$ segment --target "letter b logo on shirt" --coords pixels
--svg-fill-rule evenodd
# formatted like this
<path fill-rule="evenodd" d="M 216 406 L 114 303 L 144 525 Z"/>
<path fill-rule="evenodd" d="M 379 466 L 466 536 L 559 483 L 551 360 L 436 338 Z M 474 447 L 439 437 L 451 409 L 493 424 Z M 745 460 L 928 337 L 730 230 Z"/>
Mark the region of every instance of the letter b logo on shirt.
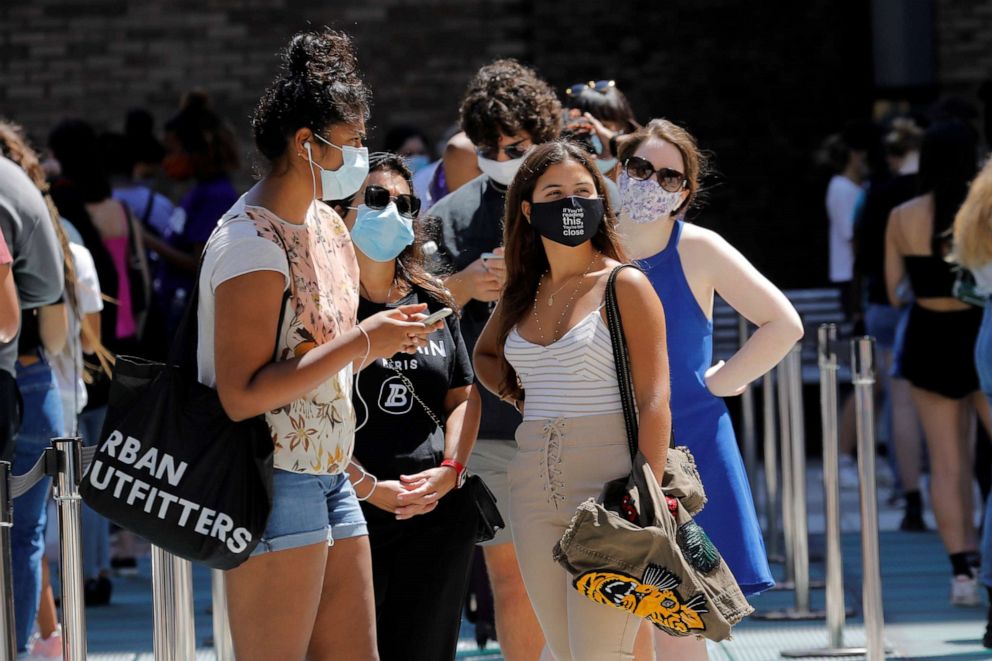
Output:
<path fill-rule="evenodd" d="M 395 415 L 402 415 L 409 412 L 412 407 L 412 398 L 407 387 L 398 376 L 393 376 L 384 381 L 380 390 L 379 401 L 379 407 L 383 412 Z"/>

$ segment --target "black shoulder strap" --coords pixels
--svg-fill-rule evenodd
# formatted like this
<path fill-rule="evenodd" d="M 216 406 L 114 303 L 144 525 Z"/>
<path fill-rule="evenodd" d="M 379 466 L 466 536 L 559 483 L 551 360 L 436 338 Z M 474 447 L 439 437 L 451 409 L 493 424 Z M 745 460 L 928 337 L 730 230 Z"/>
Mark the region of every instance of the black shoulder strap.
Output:
<path fill-rule="evenodd" d="M 188 299 L 187 305 L 173 341 L 169 356 L 170 364 L 179 366 L 184 373 L 196 380 L 197 362 L 198 322 L 198 306 L 201 272 L 209 248 L 209 243 L 204 249 L 199 261 L 191 294 Z M 291 295 L 291 287 L 287 285 L 281 301 L 272 358 L 274 362 L 278 357 L 279 341 L 285 316 L 286 307 Z M 287 257 L 287 268 L 289 268 L 288 250 L 282 237 L 276 232 Z M 224 216 L 220 222 L 224 221 L 228 216 Z M 292 276 L 288 279 L 292 282 Z"/>
<path fill-rule="evenodd" d="M 610 333 L 627 435 L 628 445 L 632 458 L 636 456 L 638 449 L 638 419 L 629 354 L 616 294 L 616 281 L 620 271 L 626 268 L 638 268 L 630 264 L 622 264 L 614 269 L 609 276 L 606 289 L 605 304 L 607 315 L 607 322 Z M 674 447 L 674 425 L 668 446 Z"/>
<path fill-rule="evenodd" d="M 142 225 L 147 228 L 154 204 L 155 198 L 155 191 L 149 187 L 148 190 L 148 200 L 141 218 Z"/>
<path fill-rule="evenodd" d="M 624 264 L 615 268 L 608 277 L 605 298 L 605 304 L 607 315 L 607 322 L 610 334 L 626 429 L 629 450 L 632 458 L 638 453 L 638 422 L 628 350 L 626 342 L 616 294 L 616 281 L 620 271 L 626 268 L 637 268 L 629 264 Z"/>

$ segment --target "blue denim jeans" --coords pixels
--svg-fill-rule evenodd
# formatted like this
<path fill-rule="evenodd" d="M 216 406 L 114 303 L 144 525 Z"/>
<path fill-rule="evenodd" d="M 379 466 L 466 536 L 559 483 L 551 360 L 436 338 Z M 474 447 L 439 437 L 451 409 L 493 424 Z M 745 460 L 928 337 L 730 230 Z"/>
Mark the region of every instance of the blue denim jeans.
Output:
<path fill-rule="evenodd" d="M 52 479 L 46 477 L 15 501 L 13 509 L 13 527 L 11 532 L 13 583 L 17 648 L 19 653 L 25 651 L 38 611 L 42 577 L 42 558 L 44 551 L 44 536 L 47 519 L 46 506 Z M 51 438 L 63 435 L 63 417 L 61 399 L 54 373 L 47 362 L 43 359 L 23 368 L 19 363 L 16 370 L 17 384 L 23 400 L 22 424 L 16 436 L 12 469 L 14 475 L 26 474 L 50 445 Z"/>
<path fill-rule="evenodd" d="M 83 565 L 83 579 L 96 578 L 100 573 L 110 571 L 110 545 L 109 541 L 110 531 L 108 520 L 83 503 L 81 510 Z M 84 445 L 94 445 L 100 442 L 100 435 L 107 409 L 103 407 L 85 411 L 78 417 L 78 429 Z"/>
<path fill-rule="evenodd" d="M 983 319 L 975 346 L 975 361 L 981 388 L 986 397 L 992 406 L 992 299 L 986 302 Z M 986 504 L 982 538 L 980 550 L 982 558 L 980 573 L 981 582 L 992 589 L 992 496 Z"/>

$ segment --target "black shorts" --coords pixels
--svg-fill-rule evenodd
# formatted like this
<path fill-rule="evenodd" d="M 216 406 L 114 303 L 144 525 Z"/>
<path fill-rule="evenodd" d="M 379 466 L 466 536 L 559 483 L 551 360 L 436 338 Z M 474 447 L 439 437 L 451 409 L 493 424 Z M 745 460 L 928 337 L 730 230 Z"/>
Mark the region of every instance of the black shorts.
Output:
<path fill-rule="evenodd" d="M 973 307 L 963 311 L 937 312 L 926 309 L 914 304 L 910 311 L 905 334 L 901 363 L 901 375 L 915 387 L 934 392 L 950 399 L 961 399 L 980 389 L 974 359 L 974 349 L 983 314 L 982 309 Z"/>

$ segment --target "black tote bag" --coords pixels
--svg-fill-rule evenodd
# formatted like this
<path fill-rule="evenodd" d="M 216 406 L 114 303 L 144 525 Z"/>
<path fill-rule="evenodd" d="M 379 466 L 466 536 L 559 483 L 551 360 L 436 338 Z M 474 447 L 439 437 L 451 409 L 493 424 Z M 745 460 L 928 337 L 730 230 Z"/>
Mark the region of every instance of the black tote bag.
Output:
<path fill-rule="evenodd" d="M 236 423 L 225 414 L 216 391 L 198 382 L 196 371 L 198 272 L 195 286 L 173 345 L 169 362 L 164 364 L 130 356 L 117 356 L 110 389 L 108 409 L 97 452 L 79 487 L 85 502 L 103 516 L 177 556 L 218 569 L 232 569 L 246 560 L 258 543 L 272 507 L 273 442 L 263 415 Z M 282 323 L 288 290 L 283 299 L 278 328 Z"/>

